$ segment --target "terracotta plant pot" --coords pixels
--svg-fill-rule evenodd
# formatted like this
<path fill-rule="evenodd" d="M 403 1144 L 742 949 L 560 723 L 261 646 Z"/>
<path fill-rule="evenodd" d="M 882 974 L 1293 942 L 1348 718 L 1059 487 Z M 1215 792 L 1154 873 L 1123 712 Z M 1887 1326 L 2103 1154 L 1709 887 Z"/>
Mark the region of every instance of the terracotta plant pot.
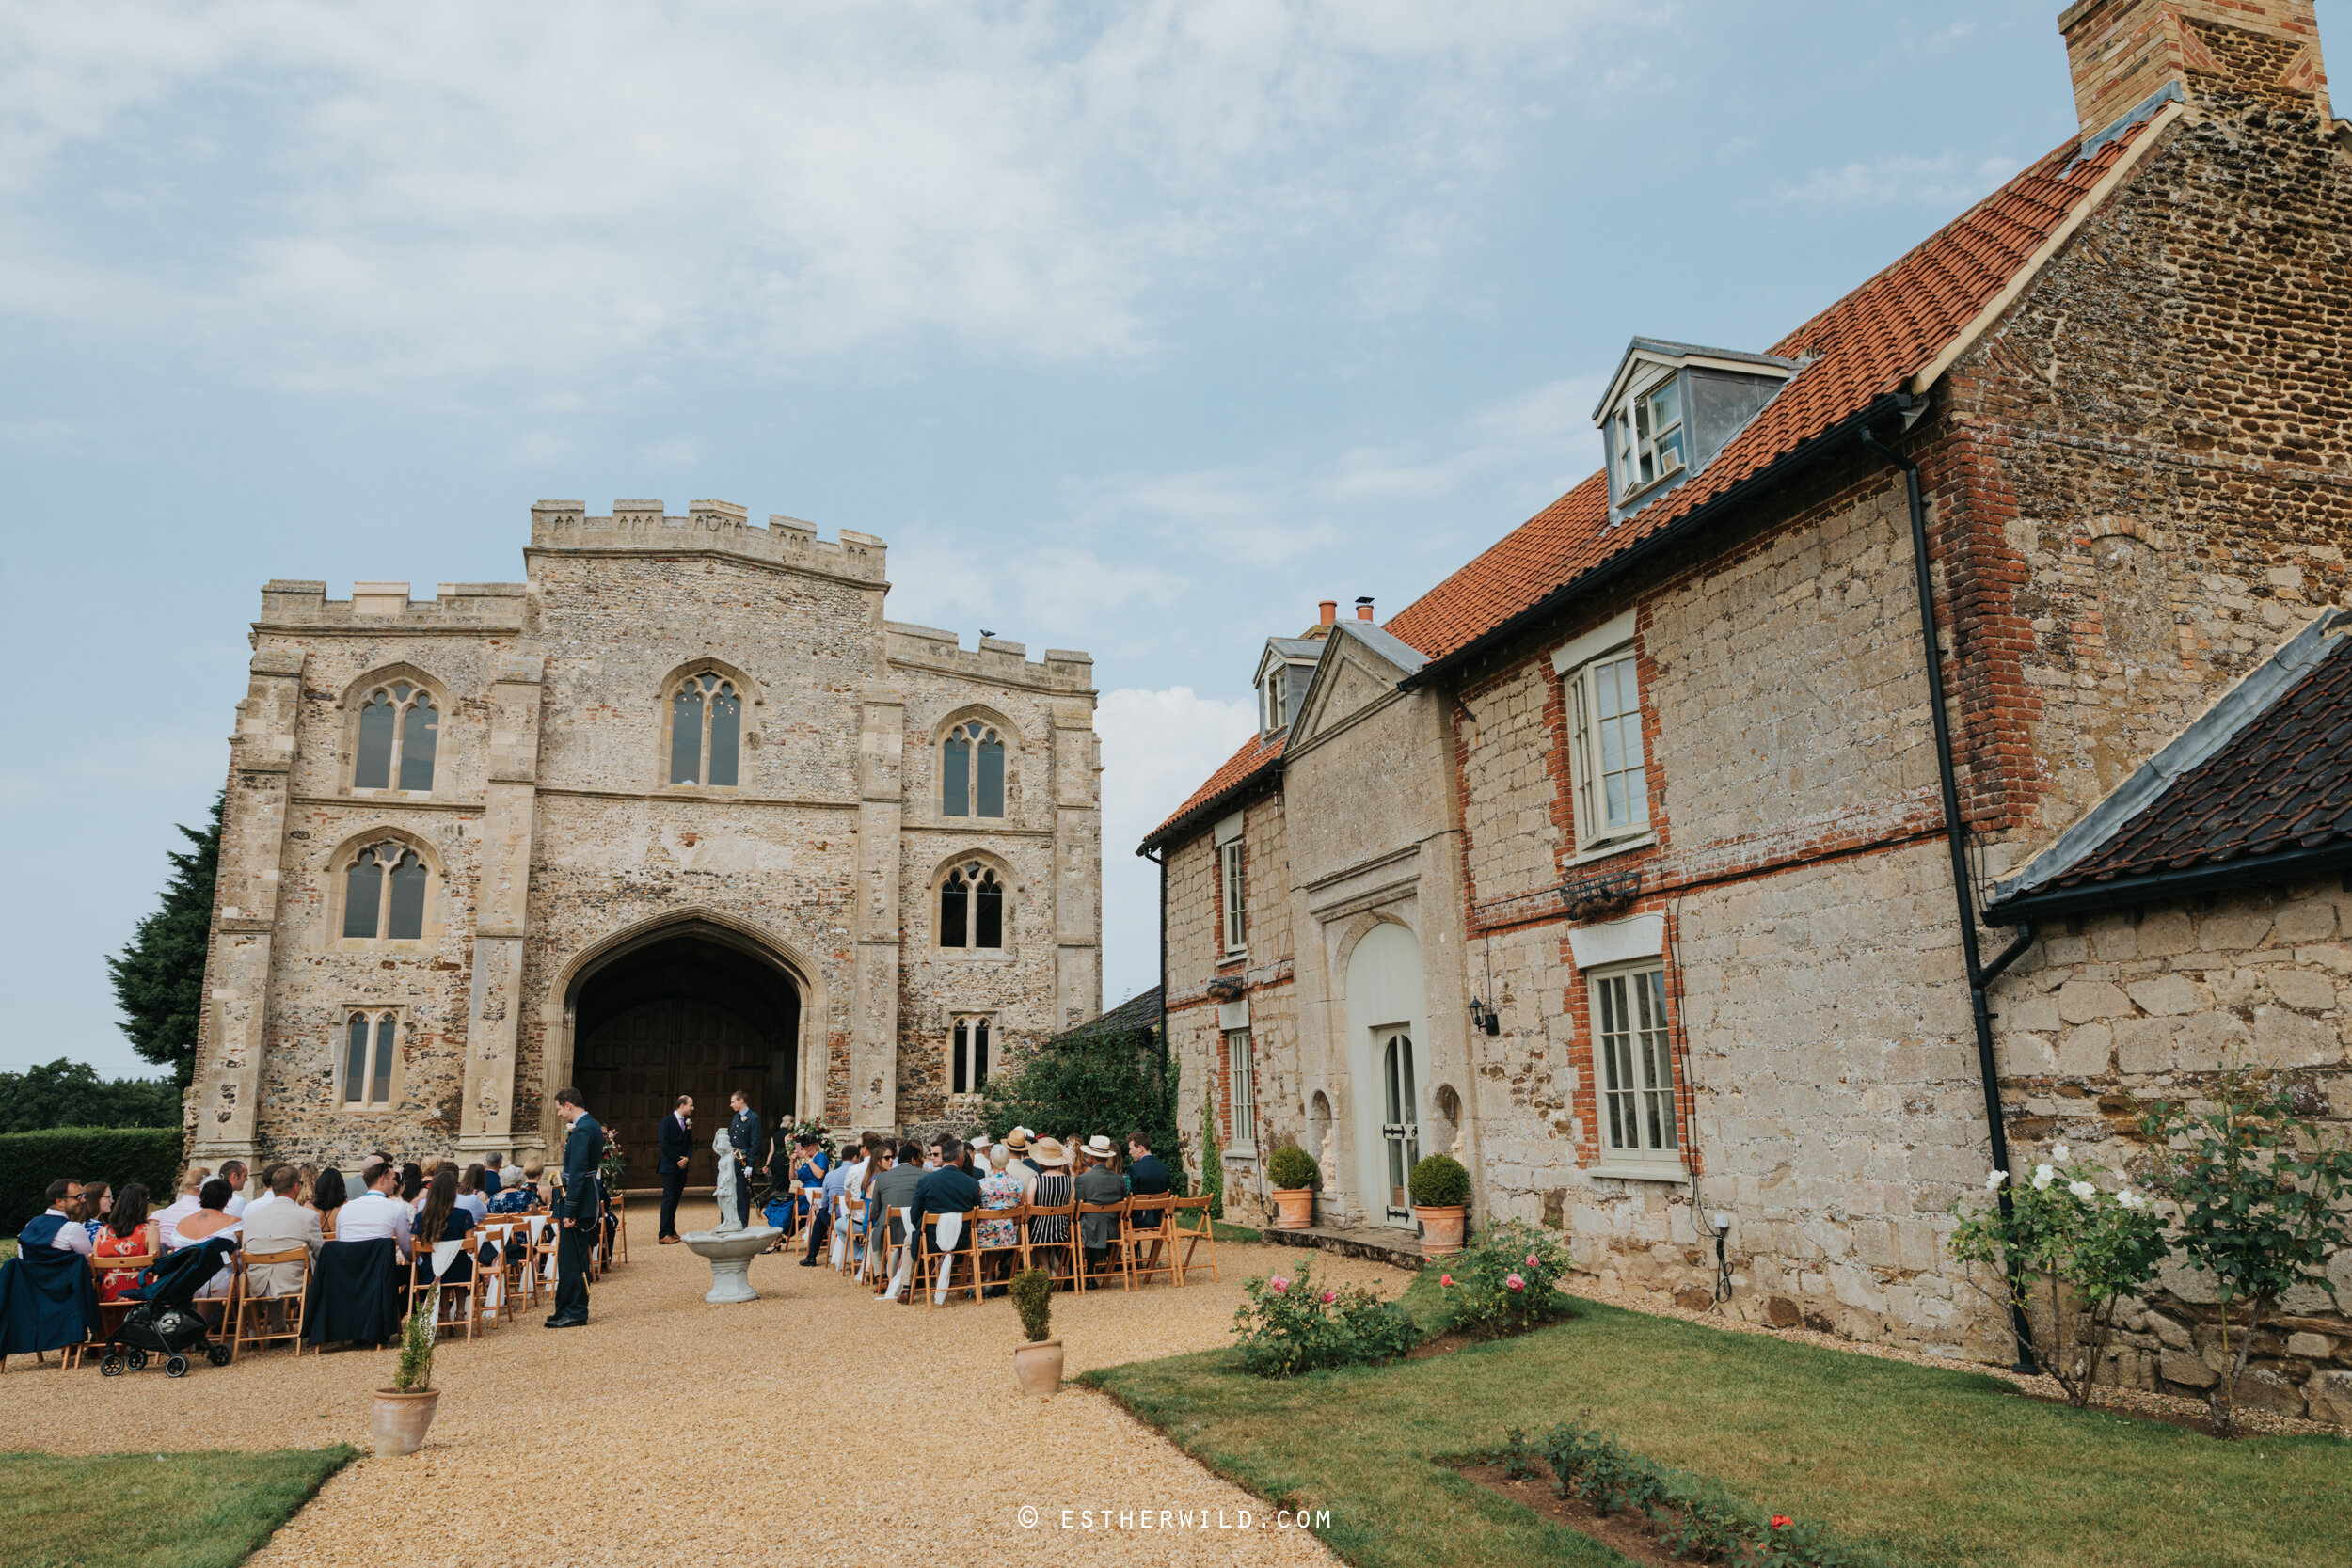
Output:
<path fill-rule="evenodd" d="M 1458 1205 L 1447 1207 L 1415 1207 L 1415 1213 L 1422 1228 L 1421 1250 L 1426 1257 L 1461 1252 L 1464 1243 L 1467 1206 Z"/>
<path fill-rule="evenodd" d="M 1064 1354 L 1060 1339 L 1054 1338 L 1023 1343 L 1012 1350 L 1013 1368 L 1017 1383 L 1023 1395 L 1030 1397 L 1051 1396 L 1057 1391 L 1062 1380 Z"/>
<path fill-rule="evenodd" d="M 1312 1220 L 1313 1188 L 1308 1187 L 1293 1189 L 1273 1188 L 1272 1193 L 1278 1214 L 1277 1228 L 1295 1229 L 1309 1227 Z"/>
<path fill-rule="evenodd" d="M 380 1458 L 404 1456 L 414 1452 L 422 1443 L 437 1410 L 439 1389 L 405 1393 L 389 1387 L 374 1390 L 371 1427 L 374 1456 Z"/>

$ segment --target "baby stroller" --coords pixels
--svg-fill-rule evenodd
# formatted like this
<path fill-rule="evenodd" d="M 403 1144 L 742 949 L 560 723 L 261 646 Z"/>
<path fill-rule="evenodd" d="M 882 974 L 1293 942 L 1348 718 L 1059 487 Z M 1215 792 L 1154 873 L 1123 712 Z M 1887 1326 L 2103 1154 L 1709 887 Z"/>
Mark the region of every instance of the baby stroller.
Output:
<path fill-rule="evenodd" d="M 143 1370 L 151 1354 L 163 1355 L 166 1374 L 176 1379 L 187 1374 L 192 1352 L 203 1354 L 215 1367 L 229 1364 L 231 1348 L 210 1342 L 205 1321 L 193 1305 L 198 1294 L 237 1245 L 235 1237 L 223 1235 L 173 1253 L 141 1272 L 137 1283 L 123 1294 L 136 1304 L 113 1333 L 99 1367 L 103 1377 L 118 1377 L 127 1370 Z"/>

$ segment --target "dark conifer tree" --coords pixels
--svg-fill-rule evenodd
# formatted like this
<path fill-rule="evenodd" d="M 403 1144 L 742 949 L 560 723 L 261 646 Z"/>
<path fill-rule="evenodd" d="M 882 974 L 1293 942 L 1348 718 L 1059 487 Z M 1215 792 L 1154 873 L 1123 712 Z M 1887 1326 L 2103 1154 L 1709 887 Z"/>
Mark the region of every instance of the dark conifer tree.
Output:
<path fill-rule="evenodd" d="M 120 1025 L 142 1059 L 169 1068 L 182 1090 L 192 1079 L 226 792 L 215 800 L 209 821 L 200 831 L 180 824 L 179 829 L 194 847 L 188 851 L 167 851 L 174 868 L 158 911 L 140 921 L 131 945 L 108 962 L 123 1020 Z"/>

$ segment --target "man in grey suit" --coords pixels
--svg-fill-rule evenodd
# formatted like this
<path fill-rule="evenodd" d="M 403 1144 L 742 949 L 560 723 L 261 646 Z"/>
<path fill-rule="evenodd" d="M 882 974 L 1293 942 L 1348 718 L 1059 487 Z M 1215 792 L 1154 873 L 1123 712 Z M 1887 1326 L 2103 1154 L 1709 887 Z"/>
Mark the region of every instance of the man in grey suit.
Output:
<path fill-rule="evenodd" d="M 1080 1204 L 1110 1204 L 1122 1202 L 1128 1196 L 1125 1178 L 1106 1168 L 1115 1152 L 1107 1137 L 1097 1133 L 1080 1147 L 1087 1166 L 1075 1180 L 1074 1195 Z M 1119 1237 L 1120 1217 L 1104 1213 L 1082 1216 L 1081 1238 L 1089 1273 L 1099 1270 L 1106 1259 L 1109 1248 Z"/>
<path fill-rule="evenodd" d="M 319 1212 L 297 1201 L 301 1179 L 295 1166 L 279 1164 L 270 1172 L 270 1201 L 252 1204 L 242 1227 L 243 1249 L 247 1258 L 306 1247 L 313 1264 L 325 1242 Z M 246 1290 L 251 1297 L 294 1294 L 304 1287 L 307 1275 L 304 1266 L 290 1262 L 247 1266 Z M 284 1331 L 283 1303 L 269 1303 L 273 1332 Z"/>

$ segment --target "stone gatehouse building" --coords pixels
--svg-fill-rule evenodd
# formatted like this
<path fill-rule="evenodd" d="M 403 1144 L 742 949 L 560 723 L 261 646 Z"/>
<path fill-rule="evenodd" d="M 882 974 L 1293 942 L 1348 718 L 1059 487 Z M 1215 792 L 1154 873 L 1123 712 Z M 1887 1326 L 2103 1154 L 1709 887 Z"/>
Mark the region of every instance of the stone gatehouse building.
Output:
<path fill-rule="evenodd" d="M 576 1081 L 644 1170 L 655 1122 L 677 1092 L 695 1093 L 706 1131 L 741 1086 L 772 1127 L 802 1117 L 861 1130 L 943 1119 L 1010 1053 L 1100 1011 L 1100 821 L 1090 658 L 984 636 L 967 651 L 951 633 L 887 621 L 884 543 L 847 530 L 834 542 L 783 515 L 754 527 L 742 507 L 708 499 L 669 517 L 659 501 L 622 500 L 602 517 L 569 500 L 533 506 L 523 583 L 442 585 L 434 600 L 412 600 L 406 583 L 360 582 L 340 601 L 314 580 L 266 584 L 231 750 L 207 989 L 189 1107 L 193 1157 L 353 1162 L 367 1149 L 467 1154 L 546 1147 L 555 1088 Z"/>
<path fill-rule="evenodd" d="M 2221 831 L 2166 792 L 2325 659 L 2352 537 L 2352 126 L 2331 117 L 2312 0 L 2082 0 L 2062 14 L 2080 134 L 1777 342 L 1724 349 L 1635 336 L 1596 414 L 1608 465 L 1389 620 L 1337 615 L 1254 650 L 1260 729 L 1143 847 L 1167 862 L 1168 1014 L 1194 1127 L 1212 1095 L 1235 1199 L 1263 1194 L 1262 1155 L 1293 1141 L 1320 1157 L 1325 1224 L 1411 1227 L 1402 1172 L 1422 1152 L 1454 1149 L 1473 1171 L 1473 1219 L 1520 1215 L 1565 1230 L 1583 1267 L 1663 1293 L 1708 1291 L 1715 1256 L 1709 1215 L 1728 1214 L 1735 1313 L 1980 1357 L 2008 1356 L 2003 1319 L 1946 1255 L 1951 1206 L 1982 1192 L 1988 1167 L 2064 1137 L 2128 1168 L 2134 1099 L 2194 1094 L 2232 1057 L 2289 1070 L 2328 1117 L 2351 1117 L 2352 852 L 2327 814 Z M 2258 1361 L 2273 1403 L 2352 1416 L 2352 1327 L 2315 1291 Z M 2211 1348 L 2210 1289 L 2175 1275 L 2120 1345 L 2125 1379 L 2193 1388 Z M 2249 767 L 2266 800 L 2338 798 L 2265 750 Z M 2137 857 L 2099 863 L 2100 845 L 2137 835 Z"/>

